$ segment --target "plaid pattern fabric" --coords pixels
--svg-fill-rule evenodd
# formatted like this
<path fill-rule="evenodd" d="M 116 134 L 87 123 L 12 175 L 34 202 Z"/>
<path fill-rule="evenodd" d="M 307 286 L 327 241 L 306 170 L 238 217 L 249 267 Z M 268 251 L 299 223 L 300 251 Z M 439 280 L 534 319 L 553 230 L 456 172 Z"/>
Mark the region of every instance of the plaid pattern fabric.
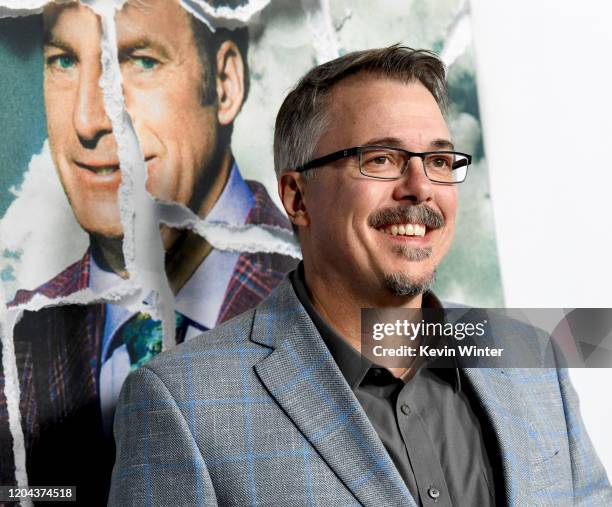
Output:
<path fill-rule="evenodd" d="M 414 502 L 392 462 L 289 283 L 285 282 L 257 308 L 159 356 L 132 374 L 125 383 L 115 421 L 115 434 L 118 450 L 109 502 L 113 505 L 264 505 L 287 506 L 318 505 L 415 506 Z M 464 369 L 466 379 L 472 385 L 499 440 L 508 504 L 516 507 L 531 506 L 612 505 L 612 493 L 604 471 L 587 436 L 579 414 L 576 396 L 564 370 L 537 369 Z M 509 322 L 507 334 L 514 335 Z"/>
<path fill-rule="evenodd" d="M 25 441 L 28 477 L 30 485 L 61 484 L 78 484 L 84 501 L 89 500 L 95 504 L 105 497 L 113 459 L 111 443 L 103 437 L 97 384 L 99 349 L 105 308 L 103 304 L 85 306 L 71 305 L 48 308 L 35 312 L 26 312 L 15 328 L 14 341 L 20 379 L 20 412 Z M 2 484 L 14 484 L 14 465 L 5 396 L 3 391 L 0 406 L 0 480 Z"/>
<path fill-rule="evenodd" d="M 90 251 L 88 249 L 83 258 L 71 265 L 54 278 L 33 290 L 18 290 L 13 300 L 9 303 L 9 307 L 16 306 L 28 303 L 35 294 L 40 294 L 52 299 L 67 296 L 75 292 L 88 288 L 89 284 Z"/>
<path fill-rule="evenodd" d="M 254 307 L 272 292 L 275 287 L 282 281 L 286 273 L 294 269 L 297 265 L 297 260 L 284 255 L 265 253 L 242 253 L 239 257 L 224 297 L 224 302 L 219 313 L 217 325 Z M 246 224 L 265 225 L 279 227 L 291 231 L 290 223 L 271 200 L 262 184 L 254 181 L 245 180 L 249 187 L 254 197 L 255 202 L 246 220 Z"/>

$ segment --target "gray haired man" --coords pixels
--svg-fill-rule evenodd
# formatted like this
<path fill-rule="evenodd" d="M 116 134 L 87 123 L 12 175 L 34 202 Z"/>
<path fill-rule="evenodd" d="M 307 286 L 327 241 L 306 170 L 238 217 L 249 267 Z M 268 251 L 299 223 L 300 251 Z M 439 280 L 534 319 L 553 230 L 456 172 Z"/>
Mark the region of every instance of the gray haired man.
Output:
<path fill-rule="evenodd" d="M 471 157 L 455 149 L 442 113 L 446 98 L 443 65 L 433 53 L 394 46 L 348 54 L 311 70 L 285 100 L 276 119 L 275 160 L 282 203 L 299 236 L 304 262 L 258 307 L 152 361 L 131 375 L 123 390 L 115 422 L 118 456 L 113 475 L 111 503 L 115 505 L 307 505 L 426 506 L 475 505 L 611 505 L 612 496 L 606 474 L 595 454 L 579 416 L 576 397 L 565 370 L 482 370 L 471 368 L 385 368 L 360 357 L 360 308 L 440 308 L 430 289 L 435 270 L 452 244 L 457 206 L 457 183 L 463 182 Z"/>

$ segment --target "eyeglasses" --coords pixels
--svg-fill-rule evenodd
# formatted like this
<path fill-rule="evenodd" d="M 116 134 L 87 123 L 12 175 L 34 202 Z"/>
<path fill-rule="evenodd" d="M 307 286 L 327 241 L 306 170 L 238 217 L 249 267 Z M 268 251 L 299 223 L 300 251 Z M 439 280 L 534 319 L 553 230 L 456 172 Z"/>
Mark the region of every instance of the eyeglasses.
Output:
<path fill-rule="evenodd" d="M 461 183 L 465 180 L 472 156 L 464 153 L 451 151 L 413 152 L 397 148 L 382 146 L 359 146 L 338 151 L 313 160 L 295 169 L 299 173 L 328 164 L 346 157 L 358 156 L 360 173 L 367 177 L 384 180 L 393 180 L 398 179 L 407 171 L 411 157 L 417 157 L 422 159 L 426 176 L 433 182 L 449 184 Z"/>

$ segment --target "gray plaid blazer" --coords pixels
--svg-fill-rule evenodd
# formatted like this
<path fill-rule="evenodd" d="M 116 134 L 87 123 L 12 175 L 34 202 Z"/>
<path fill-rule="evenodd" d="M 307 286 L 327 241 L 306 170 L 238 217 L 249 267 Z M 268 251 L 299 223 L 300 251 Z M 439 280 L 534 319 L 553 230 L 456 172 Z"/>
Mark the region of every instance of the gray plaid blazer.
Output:
<path fill-rule="evenodd" d="M 360 505 L 373 506 L 416 506 L 399 473 L 289 283 L 285 281 L 261 306 L 161 355 L 131 374 L 124 385 L 115 419 L 117 451 L 109 503 L 116 506 L 143 505 L 192 505 L 333 506 Z M 553 369 L 464 369 L 465 377 L 473 386 L 499 439 L 506 495 L 512 506 L 612 505 L 612 495 L 607 476 L 591 445 L 578 411 L 578 401 L 566 371 Z"/>

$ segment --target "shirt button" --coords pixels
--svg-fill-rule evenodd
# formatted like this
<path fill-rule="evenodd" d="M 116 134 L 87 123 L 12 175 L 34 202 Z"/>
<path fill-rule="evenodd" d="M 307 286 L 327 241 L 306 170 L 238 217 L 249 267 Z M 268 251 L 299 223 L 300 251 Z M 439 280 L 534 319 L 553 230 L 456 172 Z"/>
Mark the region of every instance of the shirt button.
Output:
<path fill-rule="evenodd" d="M 404 403 L 405 404 L 402 404 L 400 408 L 401 410 L 404 415 L 409 415 L 410 413 L 410 407 L 408 404 Z"/>
<path fill-rule="evenodd" d="M 436 488 L 434 487 L 430 487 L 428 490 L 428 494 L 433 500 L 438 499 L 440 495 L 440 491 Z"/>

